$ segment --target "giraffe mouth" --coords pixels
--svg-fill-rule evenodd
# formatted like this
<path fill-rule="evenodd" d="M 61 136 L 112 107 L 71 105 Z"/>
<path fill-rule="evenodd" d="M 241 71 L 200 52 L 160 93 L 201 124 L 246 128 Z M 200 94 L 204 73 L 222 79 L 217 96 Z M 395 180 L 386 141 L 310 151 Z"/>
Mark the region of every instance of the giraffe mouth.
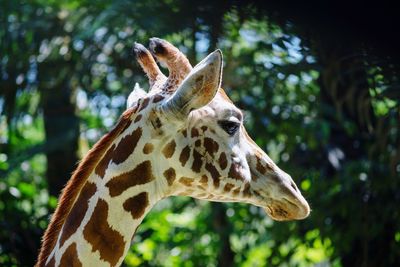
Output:
<path fill-rule="evenodd" d="M 299 220 L 304 219 L 310 215 L 310 208 L 308 203 L 299 190 L 289 175 L 280 173 L 267 176 L 268 179 L 262 179 L 262 176 L 254 180 L 259 182 L 255 182 L 254 187 L 258 202 L 258 206 L 262 207 L 267 214 L 274 220 L 279 221 Z M 251 177 L 255 177 L 254 172 Z"/>
<path fill-rule="evenodd" d="M 305 200 L 303 201 L 299 200 L 291 201 L 285 198 L 279 201 L 274 200 L 268 205 L 264 207 L 264 211 L 273 219 L 278 221 L 300 220 L 305 218 L 309 216 L 310 210 L 308 204 Z"/>
<path fill-rule="evenodd" d="M 256 201 L 251 203 L 264 209 L 268 216 L 270 216 L 273 220 L 280 221 L 299 220 L 304 219 L 309 216 L 310 212 L 310 208 L 308 203 L 304 197 L 298 192 L 292 188 L 283 195 L 278 195 L 272 196 L 264 189 L 259 189 L 257 190 L 252 190 L 256 197 Z"/>

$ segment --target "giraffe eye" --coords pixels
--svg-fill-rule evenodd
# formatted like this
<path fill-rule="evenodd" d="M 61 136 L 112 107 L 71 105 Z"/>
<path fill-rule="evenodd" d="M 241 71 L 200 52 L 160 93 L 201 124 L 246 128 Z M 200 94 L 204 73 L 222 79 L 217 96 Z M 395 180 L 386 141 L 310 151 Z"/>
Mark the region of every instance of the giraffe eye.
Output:
<path fill-rule="evenodd" d="M 226 120 L 220 120 L 222 121 L 218 121 L 219 126 L 226 132 L 231 136 L 232 136 L 236 133 L 240 126 L 240 123 L 232 121 Z"/>

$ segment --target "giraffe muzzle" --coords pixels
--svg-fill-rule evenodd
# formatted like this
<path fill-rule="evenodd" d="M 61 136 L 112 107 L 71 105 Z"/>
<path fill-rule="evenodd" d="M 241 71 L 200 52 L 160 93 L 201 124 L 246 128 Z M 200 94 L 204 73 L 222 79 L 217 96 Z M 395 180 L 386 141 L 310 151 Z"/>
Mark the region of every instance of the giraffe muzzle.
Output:
<path fill-rule="evenodd" d="M 304 219 L 310 215 L 310 206 L 290 176 L 279 169 L 271 173 L 258 177 L 254 185 L 253 185 L 256 192 L 258 192 L 262 202 L 259 204 L 271 218 L 278 221 L 299 220 Z"/>
<path fill-rule="evenodd" d="M 269 216 L 273 219 L 278 221 L 299 220 L 304 219 L 309 216 L 310 212 L 310 208 L 308 203 L 289 176 L 290 183 L 284 182 L 280 183 L 277 187 L 281 187 L 277 190 L 280 191 L 279 197 L 273 198 L 270 202 L 264 209 Z"/>
<path fill-rule="evenodd" d="M 265 212 L 273 219 L 279 221 L 299 220 L 304 219 L 310 215 L 310 207 L 303 197 L 303 201 L 296 201 L 296 203 L 290 201 L 285 199 L 280 201 L 274 201 L 269 205 L 264 208 Z"/>

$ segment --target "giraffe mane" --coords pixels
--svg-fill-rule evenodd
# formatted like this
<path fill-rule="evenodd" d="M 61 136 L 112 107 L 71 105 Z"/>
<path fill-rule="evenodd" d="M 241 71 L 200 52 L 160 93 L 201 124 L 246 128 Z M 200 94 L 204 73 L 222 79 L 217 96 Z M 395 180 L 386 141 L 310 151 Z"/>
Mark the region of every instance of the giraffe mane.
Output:
<path fill-rule="evenodd" d="M 138 110 L 138 105 L 128 109 L 122 114 L 116 126 L 108 133 L 101 138 L 81 161 L 64 188 L 59 199 L 59 203 L 44 234 L 40 251 L 37 263 L 35 266 L 39 267 L 44 266 L 52 250 L 56 244 L 57 239 L 68 214 L 69 214 L 80 192 L 88 178 L 114 140 L 126 127 L 131 121 L 131 117 Z"/>

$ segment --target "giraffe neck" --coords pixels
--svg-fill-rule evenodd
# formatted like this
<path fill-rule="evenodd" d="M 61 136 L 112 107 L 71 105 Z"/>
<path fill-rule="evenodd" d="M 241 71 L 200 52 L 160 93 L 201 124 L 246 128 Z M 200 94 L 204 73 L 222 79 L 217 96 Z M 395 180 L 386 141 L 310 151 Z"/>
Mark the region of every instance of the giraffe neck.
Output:
<path fill-rule="evenodd" d="M 85 266 L 119 266 L 122 262 L 129 249 L 134 234 L 145 216 L 160 199 L 150 193 L 154 191 L 155 181 L 129 189 L 117 197 L 112 197 L 105 193 L 105 184 L 98 181 L 95 183 L 88 181 L 84 187 L 81 194 L 67 218 L 50 259 L 54 258 L 54 262 L 56 266 L 75 266 L 74 264 L 79 263 Z M 79 218 L 80 212 L 82 205 L 88 205 L 85 214 Z"/>
<path fill-rule="evenodd" d="M 145 216 L 157 202 L 165 196 L 166 184 L 163 179 L 156 179 L 157 166 L 152 161 L 151 151 L 155 144 L 148 143 L 142 136 L 147 134 L 146 129 L 140 127 L 139 120 L 135 119 L 136 123 L 128 124 L 107 148 L 107 150 L 87 178 L 63 224 L 56 239 L 55 245 L 46 261 L 47 265 L 75 266 L 74 264 L 82 264 L 86 266 L 117 266 L 121 264 L 130 246 L 133 235 Z"/>

